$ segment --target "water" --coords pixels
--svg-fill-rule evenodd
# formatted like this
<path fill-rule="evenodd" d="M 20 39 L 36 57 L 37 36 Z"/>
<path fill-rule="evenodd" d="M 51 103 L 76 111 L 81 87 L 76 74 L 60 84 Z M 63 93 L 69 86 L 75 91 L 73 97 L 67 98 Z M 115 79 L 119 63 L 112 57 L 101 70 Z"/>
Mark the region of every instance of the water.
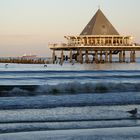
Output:
<path fill-rule="evenodd" d="M 94 136 L 91 134 L 96 134 L 97 138 L 99 139 L 103 138 L 105 131 L 107 134 L 105 139 L 111 139 L 110 136 L 115 139 L 124 139 L 129 136 L 127 132 L 131 131 L 132 133 L 133 139 L 140 138 L 138 131 L 140 124 L 140 113 L 139 115 L 140 107 L 140 59 L 138 58 L 137 63 L 123 63 L 101 64 L 75 64 L 73 65 L 66 63 L 62 65 L 56 64 L 49 64 L 45 67 L 39 64 L 8 64 L 8 67 L 4 64 L 0 64 L 0 134 L 0 139 L 8 139 L 12 137 L 15 139 L 23 139 L 26 135 L 33 139 L 34 131 L 38 134 L 37 140 L 43 136 L 52 139 L 74 139 L 83 138 L 90 139 Z M 138 114 L 136 117 L 132 117 L 125 111 L 133 109 L 136 107 L 138 108 Z M 118 128 L 121 128 L 124 134 L 114 135 L 114 132 L 120 133 Z M 81 135 L 82 129 L 85 129 L 85 134 Z M 48 136 L 43 132 L 47 132 Z M 31 133 L 24 133 L 26 132 L 33 132 Z M 52 130 L 49 133 L 48 130 Z"/>
<path fill-rule="evenodd" d="M 13 97 L 14 91 L 15 93 L 19 92 L 23 92 L 23 96 L 26 93 L 34 93 L 35 95 L 40 94 L 46 95 L 47 94 L 64 94 L 97 93 L 103 93 L 118 92 L 116 93 L 123 92 L 127 92 L 131 91 L 136 92 L 140 90 L 140 63 L 126 64 L 121 64 L 117 63 L 111 64 L 86 64 L 80 65 L 82 64 L 78 64 L 72 65 L 67 63 L 62 66 L 58 65 L 48 65 L 45 68 L 44 65 L 22 64 L 10 64 L 6 67 L 2 64 L 0 64 L 0 91 L 6 96 L 10 91 Z M 19 95 L 22 96 L 22 94 Z"/>

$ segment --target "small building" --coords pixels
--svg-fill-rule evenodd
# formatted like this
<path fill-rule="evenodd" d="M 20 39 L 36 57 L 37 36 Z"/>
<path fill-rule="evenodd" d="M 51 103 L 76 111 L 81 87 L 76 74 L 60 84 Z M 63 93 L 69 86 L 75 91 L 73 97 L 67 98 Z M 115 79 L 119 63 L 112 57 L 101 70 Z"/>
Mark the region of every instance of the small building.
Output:
<path fill-rule="evenodd" d="M 63 63 L 65 58 L 65 56 L 64 52 L 68 52 L 69 56 L 67 56 L 67 61 L 68 59 L 71 63 L 74 60 L 80 63 L 85 63 L 83 62 L 90 63 L 112 63 L 112 59 L 113 55 L 118 55 L 120 64 L 121 63 L 126 61 L 126 52 L 130 52 L 130 62 L 135 62 L 136 60 L 136 51 L 140 51 L 140 46 L 133 42 L 133 37 L 131 36 L 124 36 L 119 34 L 119 33 L 110 22 L 99 8 L 96 13 L 93 17 L 85 27 L 79 36 L 65 36 L 65 39 L 66 37 L 68 43 L 66 45 L 65 43 L 59 44 L 49 44 L 50 49 L 53 50 L 52 59 L 54 64 L 57 58 L 56 53 L 57 51 L 61 51 L 60 61 Z M 89 56 L 93 56 L 91 61 L 89 57 Z"/>

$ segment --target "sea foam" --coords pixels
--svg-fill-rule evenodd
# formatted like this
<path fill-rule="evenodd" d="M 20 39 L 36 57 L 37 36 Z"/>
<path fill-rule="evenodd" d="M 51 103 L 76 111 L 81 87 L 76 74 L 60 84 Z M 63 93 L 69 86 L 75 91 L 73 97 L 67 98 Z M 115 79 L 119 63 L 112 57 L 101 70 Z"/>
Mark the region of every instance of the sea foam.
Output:
<path fill-rule="evenodd" d="M 1 86 L 0 91 L 1 89 L 1 96 L 27 96 L 44 95 L 55 95 L 70 94 L 74 94 L 89 93 L 93 93 L 91 94 L 98 93 L 112 93 L 129 92 L 138 92 L 140 89 L 140 83 L 120 83 L 122 82 L 113 83 L 109 82 L 105 83 L 102 82 L 98 83 L 91 83 L 93 82 L 85 83 L 75 82 L 71 82 L 69 83 L 62 83 L 55 85 L 48 85 L 50 84 L 44 85 L 23 85 L 17 86 L 19 85 L 13 85 L 9 87 L 7 86 Z"/>

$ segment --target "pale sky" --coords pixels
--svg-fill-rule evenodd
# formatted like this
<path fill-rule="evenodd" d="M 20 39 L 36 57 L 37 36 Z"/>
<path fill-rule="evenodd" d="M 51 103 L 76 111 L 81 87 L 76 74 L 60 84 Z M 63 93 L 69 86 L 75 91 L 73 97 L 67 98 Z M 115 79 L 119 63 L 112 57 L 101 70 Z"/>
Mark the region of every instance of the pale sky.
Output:
<path fill-rule="evenodd" d="M 65 41 L 64 36 L 67 35 L 79 35 L 80 33 L 98 9 L 98 5 L 100 5 L 101 9 L 106 16 L 115 27 L 121 35 L 130 35 L 134 36 L 136 42 L 140 42 L 140 7 L 139 9 L 140 4 L 140 0 L 0 0 L 0 56 L 20 56 L 25 53 L 30 54 L 28 53 L 36 54 L 39 56 L 50 56 L 51 52 L 48 47 L 48 43 Z"/>

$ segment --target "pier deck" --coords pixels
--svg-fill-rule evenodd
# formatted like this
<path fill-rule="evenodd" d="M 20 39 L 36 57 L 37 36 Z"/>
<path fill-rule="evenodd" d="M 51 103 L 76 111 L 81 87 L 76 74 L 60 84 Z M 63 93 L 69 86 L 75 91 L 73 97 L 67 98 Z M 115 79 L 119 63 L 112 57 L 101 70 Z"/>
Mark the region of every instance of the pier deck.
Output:
<path fill-rule="evenodd" d="M 81 50 L 85 51 L 83 50 L 94 51 L 108 51 L 112 50 L 113 51 L 117 50 L 121 51 L 119 50 L 124 51 L 140 51 L 140 46 L 71 46 L 67 45 L 63 46 L 62 45 L 58 46 L 60 45 L 55 46 L 51 45 L 49 46 L 51 50 L 62 50 L 66 51 L 73 50 Z"/>

